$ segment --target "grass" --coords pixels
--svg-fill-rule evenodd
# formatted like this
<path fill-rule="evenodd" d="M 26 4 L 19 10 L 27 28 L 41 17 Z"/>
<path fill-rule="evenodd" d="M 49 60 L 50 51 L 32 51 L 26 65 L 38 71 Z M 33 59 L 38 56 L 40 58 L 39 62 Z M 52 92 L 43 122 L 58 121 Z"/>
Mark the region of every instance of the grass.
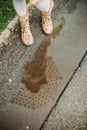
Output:
<path fill-rule="evenodd" d="M 8 24 L 16 14 L 16 13 L 13 7 L 12 0 L 0 0 L 0 35 L 1 33 L 1 32 L 5 29 Z M 27 1 L 28 1 L 29 0 L 27 0 Z"/>
<path fill-rule="evenodd" d="M 16 14 L 14 8 L 13 7 L 12 0 L 0 0 L 0 33 L 5 29 L 7 25 L 12 19 L 15 15 Z"/>

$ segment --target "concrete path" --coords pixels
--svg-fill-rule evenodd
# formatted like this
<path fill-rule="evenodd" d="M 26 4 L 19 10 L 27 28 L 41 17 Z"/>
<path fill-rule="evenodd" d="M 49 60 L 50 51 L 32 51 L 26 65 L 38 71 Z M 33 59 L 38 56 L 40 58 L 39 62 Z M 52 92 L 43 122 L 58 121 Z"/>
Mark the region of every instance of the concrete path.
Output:
<path fill-rule="evenodd" d="M 74 125 L 66 125 L 65 126 L 67 119 L 69 123 L 70 119 L 74 121 L 74 119 L 78 119 L 80 111 L 81 115 L 86 122 L 86 116 L 83 115 L 87 109 L 86 102 L 83 102 L 85 96 L 87 96 L 85 92 L 86 88 L 81 86 L 80 90 L 71 83 L 71 88 L 68 84 L 71 78 L 77 69 L 79 64 L 87 50 L 87 19 L 86 15 L 87 11 L 87 4 L 86 0 L 80 1 L 82 0 L 71 0 L 65 4 L 61 10 L 58 9 L 59 5 L 63 5 L 56 0 L 55 1 L 55 6 L 53 14 L 54 28 L 53 34 L 50 37 L 43 34 L 40 27 L 41 23 L 41 19 L 40 15 L 38 11 L 34 11 L 34 15 L 30 19 L 32 31 L 35 39 L 34 43 L 36 43 L 31 47 L 27 47 L 22 44 L 19 36 L 20 32 L 19 26 L 15 29 L 7 43 L 7 46 L 2 47 L 0 51 L 0 89 L 1 89 L 0 93 L 1 97 L 0 104 L 1 107 L 0 112 L 0 127 L 3 130 L 23 130 L 27 129 L 32 130 L 38 130 L 42 125 L 43 129 L 48 129 L 46 130 L 56 129 L 60 130 L 70 128 L 68 129 L 74 128 Z M 84 105 L 82 111 L 78 110 L 77 114 L 76 118 L 73 117 L 74 101 L 76 105 L 79 99 L 82 99 L 82 102 Z M 59 98 L 65 87 L 69 87 L 61 97 L 60 101 L 56 104 Z M 48 116 L 50 111 L 53 111 L 51 115 L 49 116 L 48 120 L 44 125 L 43 123 Z M 68 119 L 65 118 L 68 111 L 70 111 L 69 116 L 68 114 Z M 79 96 L 81 88 L 83 91 L 81 97 Z M 33 94 L 31 91 L 35 92 L 39 90 L 39 92 Z M 77 107 L 81 107 L 80 101 Z M 78 100 L 75 100 L 74 96 L 78 98 Z M 77 91 L 75 96 L 75 91 L 74 87 Z M 75 76 L 77 81 L 77 77 L 82 78 L 78 76 Z M 36 17 L 36 21 L 32 20 Z M 85 83 L 84 78 L 82 84 Z M 70 95 L 70 100 L 67 99 Z M 57 110 L 61 110 L 60 113 Z M 76 128 L 78 125 L 75 124 Z M 77 73 L 81 74 L 79 71 Z M 67 112 L 64 114 L 65 110 Z M 54 108 L 55 103 L 56 107 Z M 58 116 L 55 114 L 58 113 Z M 60 118 L 59 119 L 59 114 L 60 114 Z M 82 69 L 83 71 L 83 66 Z M 32 84 L 33 81 L 33 86 Z M 37 90 L 36 88 L 37 85 Z"/>
<path fill-rule="evenodd" d="M 40 130 L 87 130 L 87 54 L 84 59 L 78 68 L 78 69 L 75 74 L 72 78 L 68 86 L 58 102 L 50 114 L 48 118 L 45 122 L 42 129 Z"/>
<path fill-rule="evenodd" d="M 87 52 L 86 54 L 82 59 L 81 64 L 78 64 L 78 66 L 71 78 L 66 87 L 67 87 L 63 94 L 61 96 L 57 103 L 50 113 L 48 117 L 43 125 L 41 130 L 87 130 Z M 61 71 L 65 78 L 66 79 L 67 79 L 69 74 L 73 71 L 73 68 L 78 61 L 81 53 L 83 50 L 84 42 L 87 46 L 87 40 L 86 42 L 87 36 L 87 18 L 85 13 L 87 12 L 87 1 L 85 0 L 81 1 L 76 5 L 75 6 L 73 2 L 72 0 L 68 2 L 67 6 L 66 4 L 66 9 L 68 4 L 72 6 L 68 7 L 69 11 L 72 12 L 70 15 L 67 15 L 65 28 L 62 30 L 61 34 L 57 40 L 59 44 L 59 48 L 56 48 L 55 52 L 53 53 L 51 53 L 51 55 L 54 54 L 53 56 L 56 61 L 59 61 L 55 59 L 58 58 L 60 62 L 56 64 L 58 64 L 58 69 L 59 67 Z M 56 57 L 56 50 L 58 50 L 58 57 Z M 87 51 L 87 48 L 85 45 L 86 49 L 85 51 Z M 64 46 L 61 45 L 63 42 Z M 81 45 L 81 50 L 79 50 L 80 48 Z M 55 46 L 53 43 L 53 47 Z M 62 53 L 61 53 L 61 49 L 62 50 Z M 74 5 L 74 7 L 73 9 L 73 5 Z M 62 49 L 61 48 L 61 46 L 62 46 Z M 61 86 L 62 87 L 63 83 Z M 71 9 L 72 7 L 72 11 Z"/>

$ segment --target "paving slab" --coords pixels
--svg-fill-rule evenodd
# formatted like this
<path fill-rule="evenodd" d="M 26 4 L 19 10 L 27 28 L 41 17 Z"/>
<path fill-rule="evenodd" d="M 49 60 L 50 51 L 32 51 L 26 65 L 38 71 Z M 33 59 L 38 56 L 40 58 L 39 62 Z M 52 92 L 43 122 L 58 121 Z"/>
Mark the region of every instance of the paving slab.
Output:
<path fill-rule="evenodd" d="M 68 86 L 61 97 L 59 101 L 55 107 L 50 114 L 48 118 L 45 122 L 42 129 L 40 130 L 87 130 L 87 52 L 82 62 L 78 68 L 76 72 L 73 76 Z"/>
<path fill-rule="evenodd" d="M 86 51 L 87 51 L 87 19 L 86 14 L 87 10 L 86 5 L 86 0 L 81 1 L 79 0 L 78 1 L 70 0 L 60 11 L 58 7 L 62 1 L 55 0 L 55 7 L 53 12 L 54 28 L 53 34 L 50 36 L 44 35 L 40 27 L 41 23 L 41 17 L 39 12 L 35 10 L 33 15 L 30 20 L 31 25 L 31 29 L 33 33 L 34 37 L 34 45 L 30 47 L 27 47 L 22 44 L 20 38 L 20 30 L 19 25 L 15 30 L 8 41 L 7 46 L 2 47 L 0 50 L 0 93 L 1 97 L 0 106 L 1 106 L 0 113 L 0 127 L 3 130 L 24 130 L 28 129 L 33 130 L 38 130 L 41 126 L 45 120 L 51 110 L 55 104 L 58 98 L 64 89 L 74 72 Z M 36 19 L 35 21 L 32 19 Z"/>

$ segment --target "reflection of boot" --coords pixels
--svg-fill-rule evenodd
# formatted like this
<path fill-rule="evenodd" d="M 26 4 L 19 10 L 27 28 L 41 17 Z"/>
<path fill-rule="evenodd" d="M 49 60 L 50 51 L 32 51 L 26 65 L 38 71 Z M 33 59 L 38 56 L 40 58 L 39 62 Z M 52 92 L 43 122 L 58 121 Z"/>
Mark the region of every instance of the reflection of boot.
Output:
<path fill-rule="evenodd" d="M 33 43 L 33 37 L 30 29 L 29 20 L 29 16 L 27 11 L 26 16 L 19 16 L 19 19 L 21 27 L 21 38 L 24 44 L 27 45 L 32 45 Z"/>
<path fill-rule="evenodd" d="M 54 4 L 53 0 L 50 0 L 50 10 L 47 12 L 42 12 L 42 25 L 43 31 L 47 34 L 51 34 L 53 30 L 52 20 L 51 17 L 51 13 L 54 6 Z"/>

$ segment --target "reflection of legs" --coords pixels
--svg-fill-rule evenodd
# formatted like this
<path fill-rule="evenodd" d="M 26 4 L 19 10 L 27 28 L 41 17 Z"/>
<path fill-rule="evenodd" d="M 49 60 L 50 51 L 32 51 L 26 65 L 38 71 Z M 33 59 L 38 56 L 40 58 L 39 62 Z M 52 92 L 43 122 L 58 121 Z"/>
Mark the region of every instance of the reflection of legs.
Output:
<path fill-rule="evenodd" d="M 27 45 L 31 45 L 33 42 L 33 38 L 30 30 L 29 19 L 29 18 L 26 5 L 26 1 L 24 0 L 13 0 L 13 4 L 16 11 L 19 17 L 20 25 L 21 23 L 21 36 L 23 43 Z"/>
<path fill-rule="evenodd" d="M 54 4 L 52 0 L 42 0 L 38 2 L 34 5 L 41 10 L 42 14 L 42 25 L 43 31 L 47 34 L 51 34 L 53 30 L 52 19 L 51 18 L 51 14 Z"/>

